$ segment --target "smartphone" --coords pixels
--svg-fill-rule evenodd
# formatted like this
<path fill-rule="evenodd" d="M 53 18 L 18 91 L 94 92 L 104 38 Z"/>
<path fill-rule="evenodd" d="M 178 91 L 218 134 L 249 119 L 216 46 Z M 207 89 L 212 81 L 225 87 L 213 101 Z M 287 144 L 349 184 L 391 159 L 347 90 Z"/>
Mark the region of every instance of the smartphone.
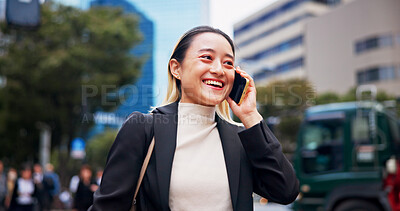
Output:
<path fill-rule="evenodd" d="M 249 80 L 248 79 L 243 77 L 238 73 L 235 70 L 235 74 L 234 83 L 232 89 L 229 95 L 229 97 L 239 105 L 240 105 L 246 93 L 249 82 Z"/>

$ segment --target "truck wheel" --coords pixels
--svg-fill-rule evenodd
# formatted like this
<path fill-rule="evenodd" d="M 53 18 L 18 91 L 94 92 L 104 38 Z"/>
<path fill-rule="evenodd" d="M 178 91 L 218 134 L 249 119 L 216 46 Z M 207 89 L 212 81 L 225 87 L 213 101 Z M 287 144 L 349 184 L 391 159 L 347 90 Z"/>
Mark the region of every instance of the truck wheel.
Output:
<path fill-rule="evenodd" d="M 348 200 L 339 204 L 334 210 L 335 211 L 381 211 L 381 209 L 375 204 L 365 200 Z"/>

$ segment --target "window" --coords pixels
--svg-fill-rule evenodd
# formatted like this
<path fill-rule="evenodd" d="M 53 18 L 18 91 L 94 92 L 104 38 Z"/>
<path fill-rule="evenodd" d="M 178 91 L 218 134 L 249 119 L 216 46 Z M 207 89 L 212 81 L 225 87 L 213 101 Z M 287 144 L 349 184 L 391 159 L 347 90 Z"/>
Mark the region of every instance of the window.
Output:
<path fill-rule="evenodd" d="M 397 77 L 400 78 L 400 66 L 398 66 L 397 71 Z"/>
<path fill-rule="evenodd" d="M 396 119 L 391 116 L 390 115 L 388 119 L 389 121 L 389 126 L 391 131 L 391 135 L 393 140 L 398 143 L 400 142 L 400 126 L 396 121 Z"/>
<path fill-rule="evenodd" d="M 379 71 L 379 79 L 382 80 L 386 80 L 395 78 L 395 74 L 394 67 L 382 67 Z"/>
<path fill-rule="evenodd" d="M 275 74 L 274 70 L 269 68 L 265 68 L 259 72 L 255 73 L 253 76 L 254 81 L 258 81 L 269 77 Z"/>
<path fill-rule="evenodd" d="M 243 41 L 237 44 L 239 47 L 243 47 L 251 43 L 255 42 L 260 39 L 265 37 L 275 32 L 294 24 L 301 21 L 302 20 L 310 17 L 314 17 L 314 15 L 310 13 L 306 13 L 292 19 L 277 26 L 253 37 Z"/>
<path fill-rule="evenodd" d="M 255 55 L 244 58 L 244 59 L 249 60 L 255 60 L 264 59 L 273 55 L 286 51 L 295 47 L 303 44 L 303 35 L 296 37 L 285 41 L 279 44 L 255 54 Z"/>
<path fill-rule="evenodd" d="M 372 68 L 374 69 L 370 69 L 366 71 L 366 78 L 367 82 L 372 81 L 378 81 L 379 79 L 379 69 L 377 68 Z"/>
<path fill-rule="evenodd" d="M 369 51 L 375 49 L 390 47 L 394 45 L 393 40 L 393 35 L 391 34 L 388 34 L 384 35 L 380 35 L 375 37 L 371 37 L 366 39 L 360 40 L 355 43 L 355 53 L 358 54 Z"/>
<path fill-rule="evenodd" d="M 284 63 L 279 65 L 274 69 L 272 69 L 266 68 L 261 71 L 256 73 L 253 75 L 253 79 L 256 81 L 276 75 L 280 73 L 294 69 L 300 67 L 302 67 L 304 62 L 302 57 L 295 59 Z"/>
<path fill-rule="evenodd" d="M 315 173 L 336 170 L 343 168 L 343 149 L 344 129 L 343 127 L 344 123 L 343 119 L 325 119 L 307 122 L 302 128 L 301 132 L 301 159 L 303 163 L 303 169 L 305 173 Z"/>
<path fill-rule="evenodd" d="M 276 69 L 274 70 L 277 72 L 282 72 L 286 71 L 300 67 L 304 66 L 303 65 L 303 57 L 299 58 L 298 58 L 288 62 L 278 65 Z"/>
<path fill-rule="evenodd" d="M 297 0 L 295 1 L 289 1 L 281 6 L 272 11 L 269 12 L 256 19 L 255 20 L 248 23 L 237 29 L 234 33 L 235 36 L 237 36 L 242 33 L 260 24 L 276 17 L 277 16 L 282 14 L 290 10 L 300 4 L 309 0 Z"/>
<path fill-rule="evenodd" d="M 380 37 L 379 37 L 378 41 L 378 45 L 381 47 L 388 47 L 393 46 L 393 39 L 392 35 L 385 35 Z"/>
<path fill-rule="evenodd" d="M 400 35 L 399 33 L 396 37 L 397 45 L 400 45 Z"/>
<path fill-rule="evenodd" d="M 378 38 L 373 38 L 366 40 L 364 44 L 366 50 L 376 48 L 379 46 L 378 43 Z"/>
<path fill-rule="evenodd" d="M 396 78 L 395 70 L 394 66 L 383 66 L 381 67 L 377 67 L 371 68 L 357 72 L 357 77 L 356 75 L 357 80 L 357 84 L 361 84 L 378 81 L 386 80 L 390 80 Z"/>

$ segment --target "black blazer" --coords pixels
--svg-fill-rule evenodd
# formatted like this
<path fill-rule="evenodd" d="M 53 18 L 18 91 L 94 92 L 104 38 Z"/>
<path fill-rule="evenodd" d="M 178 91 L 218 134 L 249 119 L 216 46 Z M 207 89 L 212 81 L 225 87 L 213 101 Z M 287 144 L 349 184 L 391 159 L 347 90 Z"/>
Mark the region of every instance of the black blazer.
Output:
<path fill-rule="evenodd" d="M 280 143 L 268 128 L 264 121 L 248 129 L 231 124 L 223 120 L 216 115 L 216 121 L 222 144 L 227 171 L 233 210 L 238 211 L 248 211 L 253 210 L 253 202 L 252 193 L 254 192 L 266 198 L 271 202 L 287 204 L 295 200 L 298 194 L 299 184 L 292 166 L 282 152 Z M 106 211 L 115 210 L 128 211 L 131 206 L 134 192 L 141 167 L 153 134 L 152 125 L 148 122 L 149 116 L 134 111 L 121 128 L 109 153 L 100 188 L 94 193 L 94 203 L 89 210 L 99 210 Z M 143 211 L 169 211 L 169 191 L 172 163 L 176 145 L 177 125 L 177 114 L 178 102 L 170 104 L 153 110 L 155 146 L 137 198 L 137 207 Z"/>

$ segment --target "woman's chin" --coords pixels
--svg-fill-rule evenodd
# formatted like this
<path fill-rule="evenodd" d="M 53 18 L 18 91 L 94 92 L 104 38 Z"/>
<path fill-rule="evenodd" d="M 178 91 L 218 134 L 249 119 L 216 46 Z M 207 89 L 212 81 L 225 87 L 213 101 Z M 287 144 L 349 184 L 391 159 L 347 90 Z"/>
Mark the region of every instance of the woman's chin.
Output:
<path fill-rule="evenodd" d="M 209 98 L 202 101 L 203 103 L 201 104 L 208 106 L 215 106 L 223 102 L 225 98 L 217 97 L 219 98 Z"/>

